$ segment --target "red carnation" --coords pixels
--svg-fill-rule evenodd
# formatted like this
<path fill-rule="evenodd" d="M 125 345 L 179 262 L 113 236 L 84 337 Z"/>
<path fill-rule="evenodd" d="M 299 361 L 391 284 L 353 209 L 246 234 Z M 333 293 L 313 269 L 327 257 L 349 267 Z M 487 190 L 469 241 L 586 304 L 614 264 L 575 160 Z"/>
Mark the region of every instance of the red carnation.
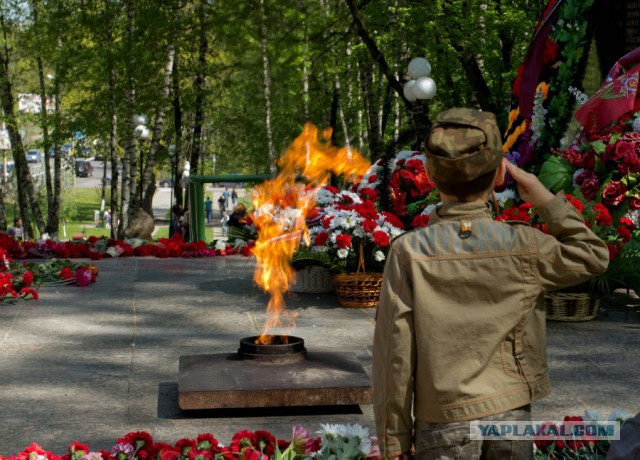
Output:
<path fill-rule="evenodd" d="M 629 242 L 631 238 L 631 234 L 630 230 L 626 227 L 624 226 L 620 226 L 617 231 L 617 233 L 622 239 L 624 243 L 625 243 Z"/>
<path fill-rule="evenodd" d="M 63 267 L 60 272 L 59 274 L 59 278 L 65 280 L 71 279 L 74 276 L 72 270 L 68 267 Z"/>
<path fill-rule="evenodd" d="M 378 231 L 373 232 L 372 237 L 373 235 L 373 240 L 376 245 L 381 247 L 385 247 L 389 245 L 389 235 L 386 233 L 382 231 L 378 230 Z"/>
<path fill-rule="evenodd" d="M 377 226 L 376 222 L 372 219 L 365 219 L 362 224 L 363 229 L 367 232 L 369 233 L 373 231 Z"/>
<path fill-rule="evenodd" d="M 615 259 L 618 253 L 618 248 L 615 246 L 611 244 L 607 243 L 607 247 L 609 251 L 609 260 L 612 261 Z"/>
<path fill-rule="evenodd" d="M 321 232 L 316 235 L 316 236 L 314 240 L 314 244 L 317 246 L 324 246 L 329 237 L 329 234 L 326 232 Z"/>
<path fill-rule="evenodd" d="M 341 249 L 347 249 L 350 247 L 352 239 L 351 236 L 344 234 L 338 234 L 336 238 L 336 245 Z"/>
<path fill-rule="evenodd" d="M 25 287 L 28 287 L 32 285 L 33 281 L 33 273 L 30 271 L 28 271 L 22 275 L 22 280 Z"/>
<path fill-rule="evenodd" d="M 375 183 L 377 180 L 377 175 L 373 174 L 370 177 L 369 175 L 368 182 L 371 183 Z"/>
<path fill-rule="evenodd" d="M 625 225 L 631 227 L 635 227 L 635 226 L 632 221 L 632 220 L 626 217 L 622 217 L 621 219 L 620 217 L 620 223 L 621 225 Z"/>
<path fill-rule="evenodd" d="M 422 227 L 426 227 L 429 223 L 430 215 L 426 214 L 419 214 L 414 217 L 411 223 L 411 227 L 416 228 Z"/>

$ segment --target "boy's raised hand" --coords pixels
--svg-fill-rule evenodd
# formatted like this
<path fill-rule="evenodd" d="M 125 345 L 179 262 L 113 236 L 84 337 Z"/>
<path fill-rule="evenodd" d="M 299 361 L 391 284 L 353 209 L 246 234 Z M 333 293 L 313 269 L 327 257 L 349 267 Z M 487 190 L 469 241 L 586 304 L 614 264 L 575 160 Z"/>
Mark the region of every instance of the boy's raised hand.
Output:
<path fill-rule="evenodd" d="M 536 176 L 523 170 L 506 159 L 503 159 L 503 163 L 510 174 L 517 183 L 520 196 L 530 204 L 537 207 L 542 207 L 549 203 L 555 196 L 540 182 Z"/>

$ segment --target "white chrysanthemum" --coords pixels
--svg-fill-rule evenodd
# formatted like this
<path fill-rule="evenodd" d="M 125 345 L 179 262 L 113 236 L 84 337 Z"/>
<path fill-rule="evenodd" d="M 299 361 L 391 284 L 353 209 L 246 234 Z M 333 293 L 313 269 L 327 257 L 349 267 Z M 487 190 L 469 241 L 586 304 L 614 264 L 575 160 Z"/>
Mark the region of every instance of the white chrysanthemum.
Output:
<path fill-rule="evenodd" d="M 380 175 L 382 168 L 377 164 L 372 164 L 362 178 L 358 187 L 358 191 L 368 188 L 374 188 L 381 182 Z M 376 180 L 372 182 L 370 181 L 370 177 L 376 175 Z"/>
<path fill-rule="evenodd" d="M 617 408 L 619 409 L 615 409 L 608 417 L 609 422 L 610 421 L 623 420 L 623 421 L 633 417 L 633 414 L 628 413 L 628 412 L 623 409 Z"/>
<path fill-rule="evenodd" d="M 347 249 L 339 249 L 337 252 L 337 254 L 338 258 L 342 259 L 346 259 L 349 253 L 349 250 Z"/>
<path fill-rule="evenodd" d="M 385 260 L 385 255 L 382 251 L 378 250 L 374 253 L 374 257 L 377 262 L 381 262 Z"/>
<path fill-rule="evenodd" d="M 321 430 L 317 431 L 317 434 L 323 435 L 327 434 L 336 435 L 340 435 L 343 431 L 343 425 L 333 424 L 320 424 L 321 428 Z"/>
<path fill-rule="evenodd" d="M 215 244 L 214 249 L 220 251 L 224 251 L 226 248 L 226 242 L 221 240 L 217 240 Z"/>
<path fill-rule="evenodd" d="M 632 123 L 632 128 L 633 132 L 640 132 L 640 117 L 637 117 Z"/>
<path fill-rule="evenodd" d="M 601 421 L 603 420 L 601 412 L 598 411 L 593 409 L 586 409 L 585 411 L 584 420 L 589 421 Z"/>
<path fill-rule="evenodd" d="M 516 197 L 515 191 L 511 189 L 508 188 L 503 191 L 495 194 L 497 200 L 500 206 L 503 207 L 505 206 L 508 200 L 514 200 Z"/>
<path fill-rule="evenodd" d="M 354 204 L 361 204 L 363 201 L 361 197 L 355 193 L 347 191 L 343 191 L 338 194 L 338 197 L 346 201 L 351 202 Z"/>
<path fill-rule="evenodd" d="M 120 255 L 117 251 L 115 247 L 112 246 L 107 248 L 106 253 L 110 255 L 112 257 L 117 257 Z"/>
<path fill-rule="evenodd" d="M 320 189 L 319 189 L 316 195 L 316 204 L 320 206 L 327 206 L 331 204 L 335 201 L 335 195 L 329 191 L 323 188 L 322 188 Z"/>
<path fill-rule="evenodd" d="M 366 233 L 363 228 L 359 227 L 357 227 L 353 229 L 353 236 L 360 238 L 362 238 L 364 237 Z"/>
<path fill-rule="evenodd" d="M 345 433 L 342 435 L 349 438 L 357 438 L 360 442 L 360 451 L 364 453 L 365 455 L 369 453 L 371 449 L 371 441 L 369 435 L 369 429 L 361 426 L 357 423 L 353 425 L 347 425 L 345 428 Z"/>

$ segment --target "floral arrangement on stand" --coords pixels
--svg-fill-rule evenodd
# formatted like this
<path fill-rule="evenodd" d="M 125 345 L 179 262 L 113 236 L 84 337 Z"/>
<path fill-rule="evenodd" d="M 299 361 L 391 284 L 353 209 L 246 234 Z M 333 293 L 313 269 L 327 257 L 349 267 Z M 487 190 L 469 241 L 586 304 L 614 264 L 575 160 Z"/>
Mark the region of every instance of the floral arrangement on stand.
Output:
<path fill-rule="evenodd" d="M 369 429 L 356 425 L 321 425 L 320 437 L 313 437 L 304 427 L 298 426 L 294 427 L 291 441 L 277 440 L 270 432 L 262 430 L 255 431 L 243 430 L 236 433 L 232 438 L 229 446 L 224 446 L 210 433 L 199 434 L 195 439 L 183 438 L 172 445 L 164 442 L 156 442 L 150 434 L 143 431 L 131 432 L 119 438 L 110 450 L 101 450 L 91 451 L 88 445 L 77 441 L 69 445 L 66 453 L 58 456 L 34 443 L 15 455 L 4 457 L 0 455 L 0 460 L 28 460 L 36 458 L 40 460 L 150 460 L 154 459 L 169 460 L 301 460 L 308 459 L 331 460 L 368 460 L 381 459 L 376 438 L 369 436 Z"/>
<path fill-rule="evenodd" d="M 392 160 L 389 165 L 390 169 L 389 180 L 387 187 L 390 200 L 390 210 L 403 224 L 404 228 L 409 229 L 426 226 L 428 222 L 428 217 L 439 201 L 438 191 L 433 183 L 426 177 L 426 158 L 423 152 L 409 151 L 400 151 Z M 378 160 L 363 177 L 356 190 L 358 194 L 374 202 L 378 202 L 383 173 L 383 160 Z"/>
<path fill-rule="evenodd" d="M 589 14 L 593 5 L 593 0 L 570 0 L 564 1 L 550 0 L 536 28 L 524 62 L 519 68 L 512 89 L 512 99 L 508 117 L 508 125 L 505 131 L 503 149 L 509 159 L 522 168 L 532 168 L 536 173 L 549 148 L 559 144 L 572 113 L 572 96 L 569 89 L 577 85 L 585 66 L 588 47 Z"/>
<path fill-rule="evenodd" d="M 317 224 L 309 226 L 310 242 L 310 250 L 314 253 L 323 253 L 328 255 L 332 269 L 336 272 L 346 273 L 357 272 L 361 256 L 367 271 L 374 272 L 382 272 L 390 240 L 404 232 L 404 225 L 393 213 L 378 211 L 373 201 L 363 198 L 354 192 L 340 191 L 331 187 L 325 187 L 323 192 L 319 192 L 318 202 L 324 208 L 317 218 Z"/>

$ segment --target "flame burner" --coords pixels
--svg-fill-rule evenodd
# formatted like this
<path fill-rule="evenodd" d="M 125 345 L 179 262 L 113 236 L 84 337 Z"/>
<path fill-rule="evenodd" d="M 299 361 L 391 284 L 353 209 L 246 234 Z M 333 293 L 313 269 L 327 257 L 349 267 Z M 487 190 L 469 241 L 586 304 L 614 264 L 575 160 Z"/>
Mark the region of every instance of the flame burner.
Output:
<path fill-rule="evenodd" d="M 266 363 L 279 364 L 283 364 L 297 362 L 305 359 L 307 354 L 303 338 L 292 336 L 286 336 L 270 335 L 266 337 L 269 343 L 265 344 L 257 343 L 258 336 L 246 337 L 240 340 L 240 347 L 237 352 L 241 359 L 253 360 Z"/>

